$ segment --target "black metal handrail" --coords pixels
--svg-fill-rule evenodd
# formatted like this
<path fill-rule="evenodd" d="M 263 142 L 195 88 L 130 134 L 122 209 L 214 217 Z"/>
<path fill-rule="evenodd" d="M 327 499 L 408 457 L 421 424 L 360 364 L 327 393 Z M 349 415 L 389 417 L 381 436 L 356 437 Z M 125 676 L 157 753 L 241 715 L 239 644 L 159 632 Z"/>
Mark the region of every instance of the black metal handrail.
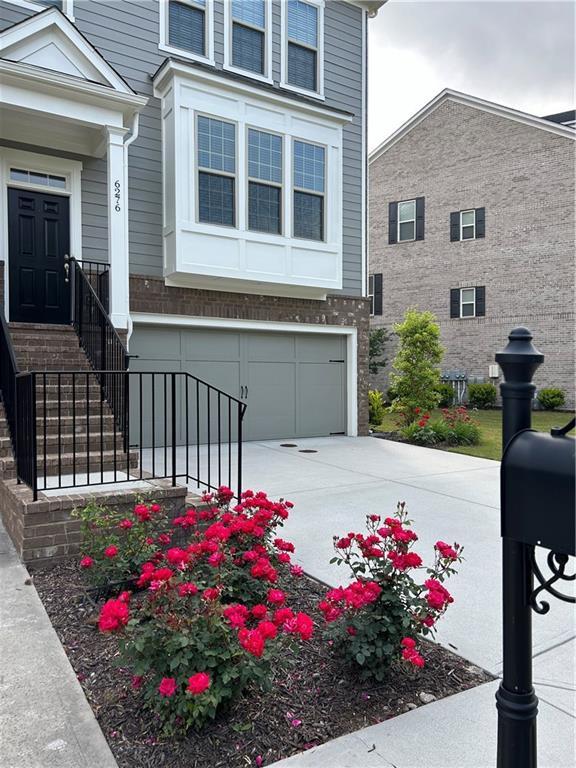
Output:
<path fill-rule="evenodd" d="M 178 480 L 211 491 L 224 484 L 232 488 L 239 498 L 242 487 L 242 424 L 246 408 L 245 403 L 189 373 L 144 371 L 107 370 L 103 371 L 35 371 L 16 375 L 19 401 L 18 444 L 23 450 L 18 462 L 18 477 L 32 488 L 36 500 L 38 491 L 165 478 L 176 485 Z M 111 409 L 97 381 L 104 376 L 118 381 L 113 387 L 127 392 L 129 407 L 125 436 L 116 426 Z"/>
<path fill-rule="evenodd" d="M 16 376 L 18 372 L 18 368 L 10 333 L 2 308 L 0 308 L 0 392 L 9 429 L 10 437 L 14 451 L 16 444 Z"/>
<path fill-rule="evenodd" d="M 86 276 L 107 313 L 110 311 L 109 300 L 109 289 L 110 267 L 109 263 L 93 261 L 82 259 L 77 262 Z"/>
<path fill-rule="evenodd" d="M 105 308 L 82 266 L 74 257 L 69 257 L 68 262 L 71 266 L 72 324 L 75 329 L 82 347 L 102 388 L 102 392 L 110 407 L 116 424 L 126 438 L 129 402 L 128 401 L 127 380 L 123 380 L 119 377 L 108 375 L 109 371 L 128 370 L 129 355 Z"/>

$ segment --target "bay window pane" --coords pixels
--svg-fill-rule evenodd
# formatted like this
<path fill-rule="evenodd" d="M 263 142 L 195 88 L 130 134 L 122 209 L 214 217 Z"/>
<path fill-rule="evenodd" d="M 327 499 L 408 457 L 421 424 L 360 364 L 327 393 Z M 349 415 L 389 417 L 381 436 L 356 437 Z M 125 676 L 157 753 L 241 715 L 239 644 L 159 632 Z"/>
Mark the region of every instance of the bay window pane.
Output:
<path fill-rule="evenodd" d="M 203 9 L 179 2 L 175 0 L 169 0 L 168 41 L 170 45 L 179 48 L 201 55 L 205 55 L 205 13 Z"/>
<path fill-rule="evenodd" d="M 232 62 L 234 66 L 242 69 L 258 73 L 263 75 L 265 66 L 264 59 L 264 53 L 265 37 L 264 32 L 247 27 L 240 24 L 234 23 L 232 33 Z"/>
<path fill-rule="evenodd" d="M 248 134 L 248 152 L 249 176 L 255 178 L 278 183 L 282 183 L 282 140 L 280 136 L 257 130 L 249 129 Z"/>
<path fill-rule="evenodd" d="M 235 172 L 235 159 L 236 145 L 234 124 L 210 118 L 199 116 L 197 124 L 198 128 L 198 163 L 201 167 L 233 173 Z"/>
<path fill-rule="evenodd" d="M 203 172 L 199 172 L 199 218 L 200 222 L 232 226 L 235 226 L 235 180 L 229 177 Z"/>
<path fill-rule="evenodd" d="M 294 193 L 294 209 L 293 213 L 294 227 L 294 236 L 314 240 L 323 240 L 324 218 L 324 199 L 322 196 L 296 191 Z"/>
<path fill-rule="evenodd" d="M 324 147 L 300 141 L 294 141 L 294 186 L 318 192 L 324 192 L 325 182 L 325 151 Z"/>
<path fill-rule="evenodd" d="M 281 234 L 281 192 L 280 188 L 251 181 L 249 184 L 249 229 L 264 232 L 277 234 Z"/>

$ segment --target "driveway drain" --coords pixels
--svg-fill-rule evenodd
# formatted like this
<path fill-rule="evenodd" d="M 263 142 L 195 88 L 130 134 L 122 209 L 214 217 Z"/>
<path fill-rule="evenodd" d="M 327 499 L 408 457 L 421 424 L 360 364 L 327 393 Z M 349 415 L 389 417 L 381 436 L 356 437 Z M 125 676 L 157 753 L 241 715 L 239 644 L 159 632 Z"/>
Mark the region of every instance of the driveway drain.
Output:
<path fill-rule="evenodd" d="M 290 448 L 294 447 L 297 447 L 297 444 L 294 444 L 287 443 L 283 444 L 280 444 L 280 447 Z"/>
<path fill-rule="evenodd" d="M 306 453 L 316 453 L 319 451 L 312 449 L 300 449 L 299 452 Z"/>

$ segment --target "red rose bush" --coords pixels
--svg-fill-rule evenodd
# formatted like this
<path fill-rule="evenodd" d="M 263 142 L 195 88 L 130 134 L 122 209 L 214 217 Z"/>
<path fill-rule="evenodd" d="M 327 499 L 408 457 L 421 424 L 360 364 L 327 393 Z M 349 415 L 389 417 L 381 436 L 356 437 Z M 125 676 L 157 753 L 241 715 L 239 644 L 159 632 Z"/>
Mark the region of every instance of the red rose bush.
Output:
<path fill-rule="evenodd" d="M 361 677 L 383 680 L 391 663 L 398 658 L 418 668 L 425 664 L 416 642 L 420 636 L 433 634 L 437 622 L 454 600 L 442 582 L 456 572 L 456 564 L 462 560 L 462 546 L 439 541 L 435 544 L 433 566 L 425 568 L 421 557 L 413 548 L 418 538 L 411 525 L 405 503 L 399 503 L 395 515 L 382 521 L 379 515 L 367 516 L 367 534 L 352 532 L 343 537 L 334 537 L 336 555 L 330 562 L 347 565 L 355 579 L 347 586 L 329 590 L 319 606 L 336 648 L 358 667 Z M 423 571 L 427 577 L 422 580 L 415 576 Z"/>
<path fill-rule="evenodd" d="M 171 733 L 200 725 L 249 686 L 268 687 L 274 658 L 290 644 L 309 641 L 314 629 L 312 619 L 306 614 L 291 609 L 287 592 L 292 579 L 301 572 L 290 564 L 294 546 L 277 535 L 277 530 L 288 516 L 291 503 L 284 501 L 271 501 L 263 492 L 246 491 L 236 505 L 228 488 L 220 488 L 217 494 L 203 496 L 203 509 L 190 509 L 172 521 L 173 535 L 157 535 L 142 546 L 149 558 L 132 574 L 137 592 L 133 595 L 126 591 L 102 605 L 99 621 L 99 631 L 118 635 L 121 665 L 132 670 L 134 687 L 141 690 L 146 705 L 158 715 L 166 732 Z M 110 557 L 108 544 L 102 551 L 101 562 Z M 119 540 L 118 551 L 113 557 L 122 557 L 122 545 Z"/>

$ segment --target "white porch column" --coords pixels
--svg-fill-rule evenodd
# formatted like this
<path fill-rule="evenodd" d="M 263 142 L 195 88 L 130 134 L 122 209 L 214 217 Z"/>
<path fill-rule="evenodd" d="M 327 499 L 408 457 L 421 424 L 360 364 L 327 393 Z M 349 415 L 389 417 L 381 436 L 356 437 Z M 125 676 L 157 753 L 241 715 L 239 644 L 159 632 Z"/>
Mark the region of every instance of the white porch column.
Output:
<path fill-rule="evenodd" d="M 127 151 L 124 145 L 124 138 L 129 129 L 121 127 L 107 126 L 107 186 L 108 208 L 108 249 L 110 268 L 110 314 L 113 325 L 120 329 L 128 329 L 129 308 L 128 198 L 127 169 Z"/>

